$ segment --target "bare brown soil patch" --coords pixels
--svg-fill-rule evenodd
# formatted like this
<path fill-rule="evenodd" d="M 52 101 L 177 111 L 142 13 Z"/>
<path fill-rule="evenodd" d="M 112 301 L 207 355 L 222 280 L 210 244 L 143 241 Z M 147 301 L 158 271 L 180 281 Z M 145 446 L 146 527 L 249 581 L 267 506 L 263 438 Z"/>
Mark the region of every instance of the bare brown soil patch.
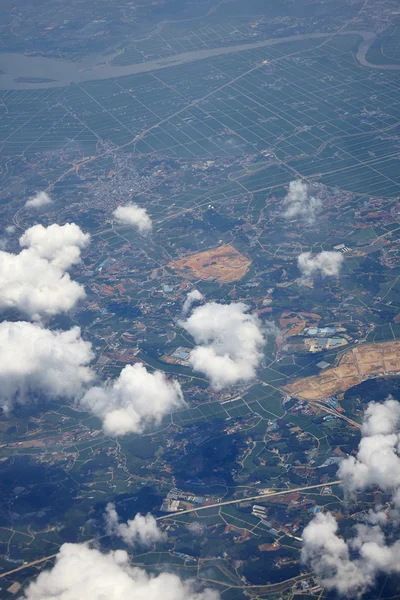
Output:
<path fill-rule="evenodd" d="M 265 543 L 258 546 L 258 547 L 261 552 L 272 552 L 277 551 L 280 547 L 280 545 L 275 543 L 276 544 L 269 544 Z"/>
<path fill-rule="evenodd" d="M 242 279 L 247 272 L 251 264 L 251 260 L 244 256 L 231 245 L 227 244 L 210 250 L 189 255 L 182 259 L 169 263 L 169 267 L 181 272 L 182 275 L 198 279 L 214 279 L 220 282 L 228 283 Z"/>
<path fill-rule="evenodd" d="M 302 378 L 284 387 L 285 391 L 291 395 L 306 400 L 319 400 L 343 392 L 367 379 L 380 375 L 400 373 L 400 341 L 371 344 L 363 344 L 347 351 L 342 355 L 337 365 L 322 372 L 321 375 Z"/>
<path fill-rule="evenodd" d="M 287 327 L 294 324 L 299 324 L 304 322 L 306 325 L 308 322 L 308 326 L 317 326 L 317 325 L 321 318 L 321 316 L 315 313 L 299 312 L 287 311 L 283 311 L 280 319 L 280 323 L 281 327 Z"/>

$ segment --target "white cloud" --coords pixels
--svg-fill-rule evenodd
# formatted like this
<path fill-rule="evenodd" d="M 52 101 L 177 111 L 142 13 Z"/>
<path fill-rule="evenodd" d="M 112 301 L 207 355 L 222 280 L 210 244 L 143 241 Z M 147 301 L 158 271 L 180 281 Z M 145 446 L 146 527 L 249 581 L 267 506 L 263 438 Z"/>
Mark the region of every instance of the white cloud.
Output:
<path fill-rule="evenodd" d="M 350 559 L 349 548 L 346 542 L 337 535 L 338 524 L 331 513 L 319 513 L 306 527 L 303 532 L 302 561 L 310 566 L 325 588 L 334 589 L 344 595 L 353 595 L 365 590 L 367 585 L 371 583 L 370 577 L 365 582 L 364 575 Z"/>
<path fill-rule="evenodd" d="M 286 209 L 282 216 L 288 219 L 292 219 L 297 217 L 301 218 L 310 224 L 315 222 L 316 216 L 322 205 L 321 200 L 315 197 L 309 195 L 309 188 L 307 184 L 301 180 L 296 180 L 289 183 L 289 190 L 284 200 L 284 204 Z"/>
<path fill-rule="evenodd" d="M 24 250 L 17 256 L 0 250 L 0 309 L 16 308 L 30 318 L 38 320 L 43 316 L 50 316 L 67 311 L 74 307 L 77 302 L 85 297 L 84 287 L 70 279 L 69 275 L 51 264 L 45 259 L 41 259 L 36 253 L 29 250 Z"/>
<path fill-rule="evenodd" d="M 38 320 L 44 316 L 51 316 L 72 309 L 79 300 L 84 298 L 85 294 L 83 286 L 73 281 L 65 270 L 80 261 L 80 255 L 81 249 L 87 246 L 90 240 L 90 235 L 83 233 L 76 224 L 71 223 L 63 226 L 53 225 L 46 228 L 41 225 L 36 225 L 27 230 L 21 237 L 19 241 L 21 246 L 25 248 L 17 255 L 0 250 L 0 309 L 15 308 L 32 319 Z"/>
<path fill-rule="evenodd" d="M 176 575 L 169 573 L 164 573 L 154 576 L 149 576 L 142 568 L 130 566 L 128 554 L 122 550 L 105 553 L 90 548 L 83 544 L 64 544 L 57 555 L 55 564 L 50 570 L 42 571 L 35 580 L 26 589 L 24 593 L 25 600 L 125 600 L 129 599 L 142 600 L 218 600 L 219 596 L 217 591 L 207 589 L 202 592 L 195 592 L 189 582 L 183 581 Z"/>
<path fill-rule="evenodd" d="M 115 507 L 114 503 L 108 503 L 106 509 L 105 517 L 106 527 L 106 531 L 108 535 L 114 535 L 121 538 L 126 544 L 131 545 L 140 544 L 145 546 L 149 546 L 156 542 L 165 540 L 167 536 L 159 528 L 156 520 L 150 513 L 144 516 L 138 513 L 132 520 L 128 520 L 127 523 L 120 523 Z"/>
<path fill-rule="evenodd" d="M 62 226 L 55 224 L 45 227 L 39 224 L 32 227 L 26 230 L 19 240 L 21 247 L 29 248 L 36 251 L 39 257 L 49 260 L 55 266 L 64 269 L 68 269 L 73 265 L 79 263 L 81 259 L 81 250 L 87 247 L 90 242 L 90 235 L 81 231 L 79 226 L 74 223 L 68 223 Z"/>
<path fill-rule="evenodd" d="M 39 393 L 54 397 L 65 397 L 71 399 L 82 392 L 83 387 L 93 380 L 94 374 L 88 365 L 94 357 L 90 343 L 82 340 L 79 327 L 75 327 L 68 331 L 51 331 L 34 324 L 26 322 L 11 322 L 5 321 L 0 324 L 0 404 L 5 411 L 9 410 L 15 401 L 22 403 L 26 401 L 28 394 Z"/>
<path fill-rule="evenodd" d="M 363 436 L 384 435 L 388 435 L 400 432 L 400 403 L 389 396 L 387 400 L 382 403 L 370 402 L 367 407 L 363 416 L 362 431 Z"/>
<path fill-rule="evenodd" d="M 8 236 L 9 235 L 13 234 L 16 230 L 16 226 L 14 225 L 10 225 L 5 228 L 5 231 Z"/>
<path fill-rule="evenodd" d="M 383 403 L 370 402 L 364 414 L 361 432 L 362 436 L 356 456 L 351 456 L 341 462 L 338 471 L 346 497 L 354 499 L 356 492 L 378 486 L 381 490 L 392 493 L 393 510 L 385 510 L 379 506 L 365 514 L 364 521 L 355 526 L 355 536 L 346 541 L 337 535 L 338 526 L 334 518 L 330 513 L 317 515 L 304 530 L 302 556 L 304 562 L 310 564 L 323 586 L 348 596 L 358 596 L 374 585 L 376 577 L 380 574 L 400 573 L 400 540 L 389 543 L 384 532 L 386 528 L 399 524 L 400 502 L 400 403 L 390 397 Z"/>
<path fill-rule="evenodd" d="M 145 234 L 149 233 L 152 228 L 152 221 L 146 210 L 133 203 L 125 206 L 118 206 L 113 213 L 113 215 L 120 223 L 136 227 L 140 233 Z"/>
<path fill-rule="evenodd" d="M 394 434 L 392 435 L 376 435 L 362 439 L 358 447 L 357 457 L 350 457 L 344 461 L 344 465 L 340 467 L 339 476 L 343 478 L 344 484 L 348 490 L 361 490 L 376 485 L 386 490 L 391 489 L 400 485 L 400 461 L 397 452 L 398 436 Z"/>
<path fill-rule="evenodd" d="M 190 311 L 190 310 L 195 302 L 203 300 L 203 296 L 199 290 L 195 289 L 188 293 L 182 308 L 182 313 L 185 317 Z"/>
<path fill-rule="evenodd" d="M 25 207 L 28 208 L 40 208 L 40 207 L 48 205 L 52 203 L 52 200 L 49 195 L 45 192 L 41 191 L 31 198 L 25 203 Z"/>
<path fill-rule="evenodd" d="M 362 438 L 359 444 L 357 456 L 351 456 L 341 462 L 339 469 L 339 476 L 342 480 L 346 494 L 353 496 L 356 491 L 366 489 L 376 485 L 385 491 L 397 492 L 400 488 L 400 458 L 399 454 L 400 438 L 400 403 L 390 398 L 381 404 L 372 402 L 368 406 L 365 412 L 362 428 Z"/>
<path fill-rule="evenodd" d="M 148 426 L 160 424 L 163 416 L 184 405 L 182 390 L 178 382 L 174 380 L 168 380 L 162 372 L 157 371 L 153 373 L 148 372 L 142 363 L 125 366 L 117 379 L 106 383 L 101 387 L 94 387 L 87 391 L 81 401 L 81 405 L 90 411 L 101 419 L 106 433 L 116 436 L 134 432 L 138 433 L 143 431 Z"/>
<path fill-rule="evenodd" d="M 265 336 L 259 319 L 256 314 L 248 314 L 249 307 L 242 303 L 220 304 L 211 302 L 196 308 L 186 320 L 180 322 L 181 326 L 193 337 L 197 345 L 190 353 L 189 360 L 194 370 L 204 373 L 210 380 L 215 389 L 220 389 L 238 382 L 252 379 L 262 359 L 262 348 L 265 342 Z"/>
<path fill-rule="evenodd" d="M 342 595 L 349 597 L 359 596 L 367 591 L 375 582 L 377 575 L 381 573 L 388 574 L 400 571 L 400 540 L 389 546 L 382 529 L 379 525 L 360 524 L 355 527 L 355 536 L 347 541 L 337 535 L 338 525 L 332 513 L 319 513 L 307 526 L 303 532 L 302 561 L 310 565 L 323 587 L 330 590 L 334 589 Z"/>
<path fill-rule="evenodd" d="M 298 256 L 298 266 L 303 276 L 309 278 L 319 274 L 325 277 L 328 276 L 338 276 L 344 259 L 342 253 L 333 251 L 323 251 L 313 256 L 311 252 L 304 252 Z"/>

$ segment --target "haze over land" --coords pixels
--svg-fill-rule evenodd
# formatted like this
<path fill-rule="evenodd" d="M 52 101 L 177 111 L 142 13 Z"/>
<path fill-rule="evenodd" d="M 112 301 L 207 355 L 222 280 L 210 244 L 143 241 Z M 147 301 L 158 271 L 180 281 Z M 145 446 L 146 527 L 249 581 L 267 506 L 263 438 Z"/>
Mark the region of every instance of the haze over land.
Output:
<path fill-rule="evenodd" d="M 399 113 L 400 27 L 397 0 L 162 0 L 156 3 L 46 0 L 39 8 L 26 0 L 9 0 L 1 7 L 0 138 L 0 342 L 0 478 L 0 599 L 65 600 L 140 597 L 176 600 L 332 600 L 336 597 L 390 600 L 399 596 L 399 525 L 400 305 L 399 234 L 400 230 Z"/>

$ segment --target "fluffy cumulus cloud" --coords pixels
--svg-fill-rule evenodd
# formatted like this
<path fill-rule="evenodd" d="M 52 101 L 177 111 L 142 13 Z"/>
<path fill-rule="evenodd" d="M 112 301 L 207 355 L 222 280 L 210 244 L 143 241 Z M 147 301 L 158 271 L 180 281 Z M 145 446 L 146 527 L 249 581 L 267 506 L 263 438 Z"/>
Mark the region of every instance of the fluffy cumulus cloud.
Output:
<path fill-rule="evenodd" d="M 194 303 L 199 302 L 203 300 L 203 296 L 199 290 L 195 289 L 188 293 L 182 308 L 182 314 L 185 316 L 189 313 Z"/>
<path fill-rule="evenodd" d="M 392 540 L 399 525 L 400 493 L 400 403 L 389 397 L 384 403 L 370 403 L 365 412 L 362 425 L 362 436 L 356 456 L 351 456 L 340 463 L 339 474 L 347 498 L 354 498 L 357 491 L 378 487 L 384 491 L 392 493 L 392 510 L 384 510 L 381 506 L 367 512 L 362 520 L 354 529 L 354 536 L 346 541 L 338 535 L 338 525 L 334 517 L 329 513 L 317 515 L 304 530 L 302 554 L 303 561 L 311 566 L 323 586 L 350 597 L 359 596 L 373 586 L 379 574 L 400 573 L 400 540 Z"/>
<path fill-rule="evenodd" d="M 103 421 L 104 430 L 110 435 L 124 435 L 130 433 L 140 433 L 147 427 L 160 424 L 163 416 L 184 405 L 182 390 L 178 382 L 174 380 L 168 380 L 164 374 L 158 371 L 149 373 L 143 364 L 138 364 L 125 366 L 117 379 L 106 383 L 100 387 L 94 387 L 88 390 L 80 402 L 83 407 L 89 410 Z"/>
<path fill-rule="evenodd" d="M 314 255 L 310 252 L 304 252 L 298 256 L 298 266 L 303 276 L 307 278 L 311 278 L 318 274 L 324 277 L 333 276 L 338 276 L 344 259 L 342 253 L 333 251 L 323 251 Z"/>
<path fill-rule="evenodd" d="M 70 310 L 81 299 L 85 297 L 84 287 L 70 279 L 69 275 L 29 250 L 24 250 L 18 256 L 0 250 L 0 309 L 15 308 L 32 319 L 37 320 L 44 316 L 49 316 Z"/>
<path fill-rule="evenodd" d="M 39 208 L 48 205 L 52 203 L 52 199 L 50 197 L 46 192 L 42 191 L 41 191 L 31 198 L 25 203 L 25 207 L 28 208 Z"/>
<path fill-rule="evenodd" d="M 68 223 L 62 226 L 55 224 L 45 227 L 39 224 L 30 228 L 20 237 L 19 242 L 21 247 L 31 249 L 35 251 L 39 257 L 49 260 L 53 265 L 62 269 L 68 269 L 73 265 L 79 263 L 81 259 L 81 250 L 87 247 L 90 242 L 90 235 L 81 231 L 79 226 L 74 223 Z"/>
<path fill-rule="evenodd" d="M 283 216 L 288 219 L 300 218 L 310 224 L 314 223 L 317 215 L 322 205 L 321 199 L 309 195 L 309 185 L 301 180 L 296 180 L 291 182 L 290 182 L 288 194 L 286 196 L 284 200 L 285 211 L 284 211 Z"/>
<path fill-rule="evenodd" d="M 314 572 L 320 580 L 324 587 L 337 590 L 340 594 L 347 595 L 352 591 L 355 595 L 363 590 L 365 583 L 363 574 L 351 560 L 348 544 L 337 535 L 338 525 L 333 515 L 329 513 L 324 514 L 320 513 L 306 526 L 303 532 L 302 562 L 310 565 Z"/>
<path fill-rule="evenodd" d="M 346 541 L 337 534 L 338 524 L 332 514 L 328 513 L 324 514 L 320 513 L 310 522 L 303 532 L 302 560 L 311 567 L 323 586 L 328 589 L 334 589 L 342 595 L 349 597 L 359 596 L 372 587 L 378 575 L 383 574 L 400 573 L 400 540 L 388 545 L 383 529 L 379 525 L 359 524 L 355 527 L 355 536 Z"/>
<path fill-rule="evenodd" d="M 67 331 L 51 331 L 29 322 L 11 322 L 5 321 L 0 324 L 0 402 L 3 409 L 7 411 L 11 408 L 14 402 L 25 402 L 29 395 L 38 393 L 53 397 L 63 397 L 71 399 L 82 392 L 83 387 L 93 381 L 94 375 L 89 365 L 94 356 L 89 342 L 82 340 L 79 327 L 75 327 Z"/>
<path fill-rule="evenodd" d="M 190 583 L 182 581 L 176 574 L 164 573 L 154 576 L 149 575 L 142 569 L 130 565 L 128 554 L 122 550 L 105 553 L 90 548 L 83 544 L 63 544 L 56 558 L 55 564 L 50 570 L 42 571 L 36 579 L 26 588 L 23 598 L 27 600 L 105 600 L 127 600 L 128 598 L 142 600 L 218 600 L 219 593 L 208 588 L 201 592 L 194 591 Z"/>
<path fill-rule="evenodd" d="M 139 232 L 143 234 L 148 234 L 152 228 L 152 221 L 146 210 L 133 203 L 123 206 L 117 207 L 113 214 L 116 220 L 122 224 L 131 225 L 138 229 Z"/>
<path fill-rule="evenodd" d="M 344 489 L 347 495 L 354 496 L 356 491 L 378 486 L 385 491 L 391 491 L 396 494 L 400 487 L 400 403 L 389 397 L 384 403 L 370 403 L 365 412 L 362 427 L 362 438 L 359 444 L 357 455 L 349 457 L 340 463 L 339 476 L 343 482 Z"/>
<path fill-rule="evenodd" d="M 221 304 L 210 302 L 196 308 L 188 318 L 180 322 L 181 326 L 193 337 L 197 345 L 190 353 L 189 360 L 194 370 L 204 373 L 209 379 L 215 389 L 220 389 L 238 382 L 252 379 L 262 359 L 262 349 L 265 342 L 265 332 L 257 315 L 248 313 L 249 307 L 242 303 Z"/>
<path fill-rule="evenodd" d="M 79 262 L 81 250 L 89 244 L 90 238 L 89 234 L 84 234 L 76 224 L 71 223 L 63 226 L 52 225 L 46 228 L 41 225 L 36 225 L 27 230 L 21 237 L 19 241 L 23 250 L 17 255 L 0 250 L 0 310 L 15 308 L 32 319 L 37 320 L 45 316 L 50 316 L 70 310 L 81 299 L 85 297 L 84 287 L 72 280 L 66 269 Z"/>
<path fill-rule="evenodd" d="M 139 513 L 135 515 L 134 519 L 129 520 L 125 523 L 120 523 L 117 512 L 113 503 L 108 503 L 106 508 L 105 517 L 106 531 L 108 535 L 113 535 L 121 538 L 127 544 L 131 546 L 137 544 L 149 546 L 155 542 L 166 540 L 166 535 L 158 527 L 156 519 L 150 514 L 144 516 Z"/>

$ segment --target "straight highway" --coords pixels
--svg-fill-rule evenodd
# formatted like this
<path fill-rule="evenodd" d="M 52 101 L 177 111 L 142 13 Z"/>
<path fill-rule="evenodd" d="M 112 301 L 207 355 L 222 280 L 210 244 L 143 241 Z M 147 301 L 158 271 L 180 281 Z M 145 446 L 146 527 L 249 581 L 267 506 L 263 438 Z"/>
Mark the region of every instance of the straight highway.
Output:
<path fill-rule="evenodd" d="M 245 498 L 240 498 L 208 505 L 167 514 L 156 518 L 157 522 L 185 514 L 197 512 L 215 507 L 219 507 L 251 501 L 258 500 L 266 500 L 272 497 L 311 490 L 334 485 L 341 484 L 341 479 L 324 483 L 317 484 L 295 488 L 275 491 Z M 11 570 L 0 573 L 0 578 L 3 578 L 25 569 L 45 562 L 56 557 L 58 553 L 54 553 L 41 558 L 21 565 Z M 84 543 L 88 544 L 95 542 L 109 536 L 103 535 L 88 540 Z"/>

